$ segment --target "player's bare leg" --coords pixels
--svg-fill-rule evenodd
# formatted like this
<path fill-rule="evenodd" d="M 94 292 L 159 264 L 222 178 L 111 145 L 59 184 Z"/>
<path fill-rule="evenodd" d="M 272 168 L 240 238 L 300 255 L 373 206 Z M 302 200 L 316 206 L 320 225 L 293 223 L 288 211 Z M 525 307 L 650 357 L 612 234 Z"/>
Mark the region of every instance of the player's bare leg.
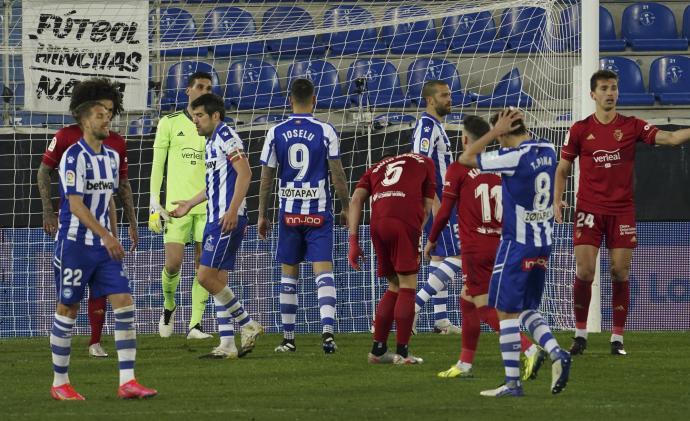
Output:
<path fill-rule="evenodd" d="M 387 340 L 394 321 L 394 313 L 399 291 L 397 274 L 387 277 L 388 283 L 388 288 L 380 300 L 376 308 L 376 313 L 374 321 L 373 344 L 371 352 L 368 355 L 368 362 L 372 364 L 385 364 L 392 363 L 395 355 L 387 349 Z"/>
<path fill-rule="evenodd" d="M 609 251 L 611 262 L 610 272 L 612 281 L 612 301 L 613 325 L 611 339 L 611 354 L 616 355 L 627 355 L 623 345 L 623 339 L 624 329 L 627 317 L 630 298 L 629 281 L 629 274 L 632 258 L 633 249 L 616 248 Z"/>
<path fill-rule="evenodd" d="M 283 339 L 280 345 L 275 348 L 275 352 L 283 353 L 296 351 L 295 336 L 294 328 L 295 330 L 296 317 L 298 306 L 298 293 L 299 265 L 295 265 L 281 264 L 281 282 L 279 299 L 283 334 Z"/>
<path fill-rule="evenodd" d="M 575 281 L 573 287 L 573 303 L 576 325 L 574 340 L 570 350 L 571 355 L 579 355 L 583 354 L 587 346 L 587 322 L 591 296 L 592 283 L 594 279 L 596 267 L 596 261 L 599 250 L 598 247 L 590 245 L 579 245 L 574 247 L 575 251 L 576 269 Z"/>
<path fill-rule="evenodd" d="M 205 333 L 201 326 L 201 322 L 208 300 L 209 295 L 208 291 L 199 284 L 197 273 L 199 268 L 202 250 L 202 246 L 201 242 L 194 242 L 194 253 L 195 275 L 192 285 L 192 313 L 188 327 L 187 339 L 207 339 L 212 337 L 212 335 Z"/>
<path fill-rule="evenodd" d="M 410 274 L 404 274 L 398 273 L 397 278 L 399 289 L 394 311 L 394 318 L 396 325 L 396 354 L 393 360 L 393 364 L 401 365 L 420 364 L 424 361 L 421 358 L 414 356 L 408 352 L 409 342 L 412 332 L 412 327 L 415 311 L 415 304 L 417 277 L 417 272 Z"/>
<path fill-rule="evenodd" d="M 58 302 L 56 307 L 56 311 L 50 337 L 54 375 L 53 383 L 50 392 L 53 399 L 60 400 L 84 400 L 84 397 L 74 390 L 69 381 L 68 372 L 71 350 L 71 342 L 72 332 L 79 308 L 79 303 L 67 305 Z"/>
<path fill-rule="evenodd" d="M 322 326 L 322 348 L 326 354 L 336 353 L 337 347 L 334 337 L 334 328 L 336 308 L 336 291 L 335 287 L 332 262 L 329 261 L 313 262 L 313 270 L 317 287 L 317 292 L 320 315 Z"/>
<path fill-rule="evenodd" d="M 184 252 L 184 244 L 169 242 L 164 244 L 165 260 L 164 268 L 161 275 L 164 301 L 164 309 L 159 321 L 159 335 L 164 338 L 170 337 L 173 334 L 176 309 L 175 295 L 180 279 L 180 272 L 183 260 Z"/>

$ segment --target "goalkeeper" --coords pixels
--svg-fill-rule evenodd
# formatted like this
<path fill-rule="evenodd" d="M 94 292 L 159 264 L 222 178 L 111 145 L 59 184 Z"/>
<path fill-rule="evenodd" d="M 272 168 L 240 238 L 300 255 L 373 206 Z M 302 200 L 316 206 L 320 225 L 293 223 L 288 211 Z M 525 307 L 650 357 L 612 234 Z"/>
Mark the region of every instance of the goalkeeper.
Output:
<path fill-rule="evenodd" d="M 187 339 L 204 339 L 212 337 L 201 329 L 201 321 L 210 294 L 199 284 L 197 275 L 204 229 L 206 222 L 206 210 L 204 205 L 196 205 L 186 216 L 172 220 L 168 218 L 168 211 L 174 208 L 173 201 L 188 199 L 205 188 L 205 138 L 198 135 L 196 127 L 192 120 L 190 107 L 163 117 L 158 124 L 154 145 L 153 160 L 150 181 L 150 207 L 149 228 L 156 233 L 164 232 L 165 265 L 162 274 L 162 287 L 164 298 L 164 309 L 159 322 L 159 335 L 164 338 L 172 335 L 176 310 L 175 294 L 180 280 L 180 272 L 183 260 L 185 244 L 193 240 L 195 249 L 195 274 L 192 287 L 192 310 Z M 212 76 L 204 72 L 197 72 L 190 75 L 186 92 L 189 105 L 201 95 L 212 92 Z M 166 158 L 167 160 L 167 177 L 165 191 L 166 205 L 164 209 L 160 203 L 160 194 Z"/>

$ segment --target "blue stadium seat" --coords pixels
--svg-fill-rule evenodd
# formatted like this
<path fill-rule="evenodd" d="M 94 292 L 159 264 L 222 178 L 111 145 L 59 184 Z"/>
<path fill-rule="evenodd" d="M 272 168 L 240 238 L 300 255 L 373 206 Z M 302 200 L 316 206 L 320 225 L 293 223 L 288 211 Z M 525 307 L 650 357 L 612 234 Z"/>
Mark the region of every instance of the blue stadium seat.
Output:
<path fill-rule="evenodd" d="M 449 85 L 451 92 L 451 98 L 454 106 L 461 105 L 466 105 L 470 103 L 472 99 L 470 95 L 466 95 L 462 90 L 461 81 L 456 66 L 453 64 L 441 59 L 421 58 L 413 61 L 408 68 L 407 96 L 408 100 L 421 107 L 427 106 L 421 95 L 424 83 L 429 80 L 441 80 L 445 82 Z"/>
<path fill-rule="evenodd" d="M 74 123 L 74 118 L 68 114 L 50 114 L 25 111 L 16 111 L 11 117 L 11 122 L 13 126 L 34 127 L 38 127 L 55 129 L 59 129 Z"/>
<path fill-rule="evenodd" d="M 230 39 L 240 37 L 252 36 L 256 34 L 256 29 L 254 20 L 251 14 L 246 10 L 236 7 L 217 7 L 208 11 L 205 17 L 203 28 L 205 36 L 210 39 Z M 263 53 L 264 47 L 263 42 L 250 42 L 248 43 L 239 43 L 227 45 L 217 45 L 208 48 L 215 57 L 223 57 Z"/>
<path fill-rule="evenodd" d="M 599 43 L 601 52 L 611 52 L 624 51 L 626 47 L 626 41 L 622 39 L 618 39 L 616 36 L 615 24 L 611 13 L 604 7 L 600 5 L 599 12 L 599 36 L 600 40 Z"/>
<path fill-rule="evenodd" d="M 502 108 L 507 106 L 524 107 L 531 107 L 533 101 L 531 97 L 522 90 L 522 80 L 518 69 L 514 68 L 500 79 L 496 85 L 491 95 L 474 94 L 478 107 Z"/>
<path fill-rule="evenodd" d="M 681 36 L 686 38 L 690 41 L 690 5 L 689 5 L 684 9 L 683 18 L 683 24 Z"/>
<path fill-rule="evenodd" d="M 637 105 L 650 106 L 654 104 L 654 96 L 645 90 L 641 70 L 638 64 L 634 61 L 621 56 L 610 57 L 601 57 L 599 61 L 600 69 L 604 69 L 612 71 L 619 75 L 618 86 L 619 94 L 618 105 L 624 106 L 629 105 Z"/>
<path fill-rule="evenodd" d="M 465 118 L 465 114 L 460 112 L 455 112 L 449 114 L 445 116 L 445 122 L 449 124 L 461 124 Z"/>
<path fill-rule="evenodd" d="M 183 9 L 175 7 L 160 8 L 160 43 L 170 42 L 195 41 L 197 28 L 191 13 Z M 192 47 L 187 48 L 174 48 L 161 50 L 161 55 L 165 57 L 172 56 L 207 56 L 207 48 Z"/>
<path fill-rule="evenodd" d="M 502 51 L 506 49 L 506 41 L 502 39 L 496 39 L 497 30 L 493 17 L 489 11 L 480 12 L 448 17 L 444 18 L 442 22 L 442 37 L 448 42 L 450 50 L 456 53 L 485 53 Z"/>
<path fill-rule="evenodd" d="M 127 129 L 127 136 L 144 136 L 149 135 L 154 133 L 155 130 L 154 119 L 150 116 L 145 115 L 129 122 Z"/>
<path fill-rule="evenodd" d="M 650 2 L 631 4 L 624 10 L 622 18 L 622 36 L 635 51 L 676 50 L 688 50 L 688 38 L 679 38 L 674 15 L 670 8 L 662 4 Z"/>
<path fill-rule="evenodd" d="M 360 59 L 352 63 L 348 70 L 347 76 L 348 86 L 348 93 L 353 104 L 359 105 L 360 99 L 358 93 L 357 80 L 362 79 L 366 80 L 366 87 L 367 91 L 364 95 L 363 105 L 369 104 L 370 106 L 387 108 L 392 107 L 404 107 L 409 104 L 409 100 L 403 95 L 397 68 L 391 63 L 382 59 L 371 58 L 373 59 Z"/>
<path fill-rule="evenodd" d="M 169 110 L 174 109 L 181 110 L 187 107 L 188 99 L 185 91 L 188 86 L 189 76 L 197 71 L 210 73 L 212 75 L 213 93 L 218 95 L 222 95 L 222 91 L 216 70 L 208 63 L 196 61 L 182 61 L 171 66 L 168 71 L 164 88 L 162 93 L 161 106 L 161 110 Z"/>
<path fill-rule="evenodd" d="M 663 105 L 672 104 L 682 104 L 686 105 L 690 104 L 690 59 L 686 56 L 673 55 L 669 56 L 660 57 L 653 61 L 650 67 L 649 82 L 649 89 Z"/>
<path fill-rule="evenodd" d="M 271 114 L 267 114 L 265 115 L 261 115 L 256 117 L 252 122 L 253 125 L 276 123 L 286 120 L 287 116 L 283 115 Z"/>
<path fill-rule="evenodd" d="M 296 78 L 306 78 L 310 80 L 314 83 L 316 93 L 317 103 L 316 107 L 322 109 L 331 109 L 344 108 L 349 105 L 348 97 L 343 94 L 338 77 L 338 71 L 332 64 L 323 60 L 315 60 L 296 62 L 289 67 L 288 72 L 288 82 Z"/>
<path fill-rule="evenodd" d="M 381 33 L 382 38 L 392 53 L 399 54 L 429 54 L 448 50 L 445 41 L 438 39 L 434 25 L 433 19 L 412 22 L 410 23 L 402 23 L 383 27 Z M 429 11 L 421 7 L 409 5 L 404 5 L 389 9 L 385 12 L 384 19 L 386 21 L 431 15 Z"/>
<path fill-rule="evenodd" d="M 580 8 L 577 4 L 562 10 L 560 20 L 561 36 L 564 40 L 564 45 L 558 51 L 579 51 L 581 40 L 581 21 Z M 613 19 L 609 11 L 604 6 L 599 6 L 599 49 L 601 52 L 624 51 L 626 47 L 626 40 L 616 39 L 616 33 Z"/>
<path fill-rule="evenodd" d="M 379 130 L 391 126 L 397 126 L 401 125 L 406 124 L 410 126 L 414 125 L 416 121 L 416 117 L 412 115 L 401 113 L 393 112 L 395 113 L 387 113 L 378 115 L 374 118 L 372 122 L 374 129 Z"/>
<path fill-rule="evenodd" d="M 276 34 L 286 32 L 297 32 L 315 30 L 313 19 L 307 11 L 300 7 L 294 6 L 277 6 L 269 9 L 264 13 L 262 23 L 261 34 Z M 315 35 L 306 35 L 302 36 L 276 39 L 266 41 L 267 49 L 271 52 L 275 54 L 291 56 L 297 55 L 320 56 L 324 54 L 325 48 L 321 42 L 317 40 Z"/>
<path fill-rule="evenodd" d="M 539 50 L 543 48 L 543 38 L 546 27 L 546 12 L 544 9 L 535 7 L 516 7 L 503 10 L 499 30 L 500 38 L 506 39 L 510 50 L 520 53 L 527 53 L 533 51 Z"/>
<path fill-rule="evenodd" d="M 7 85 L 11 89 L 14 94 L 14 101 L 12 105 L 15 107 L 24 107 L 24 94 L 25 86 L 23 81 L 16 83 Z"/>
<path fill-rule="evenodd" d="M 276 70 L 273 65 L 262 60 L 248 59 L 249 60 L 232 62 L 228 70 L 225 99 L 226 107 L 234 106 L 241 110 L 272 108 L 284 108 L 287 104 L 287 99 L 281 90 Z"/>
<path fill-rule="evenodd" d="M 386 51 L 386 46 L 378 38 L 376 29 L 372 28 L 357 30 L 347 30 L 349 26 L 374 23 L 374 19 L 371 13 L 362 7 L 354 5 L 339 5 L 331 8 L 324 13 L 324 28 L 341 28 L 336 32 L 328 33 L 323 36 L 323 41 L 331 50 L 336 55 L 341 55 L 354 54 L 362 52 L 369 54 L 380 54 Z"/>

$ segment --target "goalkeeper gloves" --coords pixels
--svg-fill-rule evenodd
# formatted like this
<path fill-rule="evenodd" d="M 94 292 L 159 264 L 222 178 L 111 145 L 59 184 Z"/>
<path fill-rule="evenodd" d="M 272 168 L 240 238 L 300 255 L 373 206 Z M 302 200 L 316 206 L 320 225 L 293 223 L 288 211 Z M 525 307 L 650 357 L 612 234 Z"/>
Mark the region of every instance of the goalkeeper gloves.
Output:
<path fill-rule="evenodd" d="M 152 199 L 150 206 L 150 214 L 148 224 L 149 229 L 153 232 L 159 234 L 163 231 L 164 225 L 169 220 L 169 216 L 167 211 L 161 207 L 161 205 L 156 201 Z"/>
<path fill-rule="evenodd" d="M 358 235 L 349 235 L 349 250 L 348 259 L 350 266 L 356 270 L 362 270 L 358 261 L 361 256 L 362 260 L 364 258 L 364 254 L 359 245 L 358 240 Z"/>

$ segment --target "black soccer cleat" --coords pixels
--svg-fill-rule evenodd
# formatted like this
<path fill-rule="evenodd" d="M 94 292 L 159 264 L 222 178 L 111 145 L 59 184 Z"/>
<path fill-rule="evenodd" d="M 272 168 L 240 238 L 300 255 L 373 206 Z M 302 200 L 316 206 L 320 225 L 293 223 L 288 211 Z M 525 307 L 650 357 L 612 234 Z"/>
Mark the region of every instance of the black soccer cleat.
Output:
<path fill-rule="evenodd" d="M 283 340 L 280 345 L 275 348 L 274 351 L 278 353 L 292 353 L 296 352 L 296 348 L 295 341 L 294 339 L 283 339 Z"/>
<path fill-rule="evenodd" d="M 334 335 L 331 333 L 323 333 L 322 338 L 322 345 L 323 349 L 326 354 L 331 354 L 336 352 L 337 348 L 337 346 L 334 339 Z"/>
<path fill-rule="evenodd" d="M 612 342 L 611 343 L 611 354 L 614 355 L 627 355 L 627 353 L 624 348 L 623 343 L 619 341 L 614 341 Z"/>
<path fill-rule="evenodd" d="M 582 337 L 573 337 L 574 341 L 569 351 L 571 356 L 580 355 L 584 354 L 584 352 L 587 347 L 587 339 Z"/>

